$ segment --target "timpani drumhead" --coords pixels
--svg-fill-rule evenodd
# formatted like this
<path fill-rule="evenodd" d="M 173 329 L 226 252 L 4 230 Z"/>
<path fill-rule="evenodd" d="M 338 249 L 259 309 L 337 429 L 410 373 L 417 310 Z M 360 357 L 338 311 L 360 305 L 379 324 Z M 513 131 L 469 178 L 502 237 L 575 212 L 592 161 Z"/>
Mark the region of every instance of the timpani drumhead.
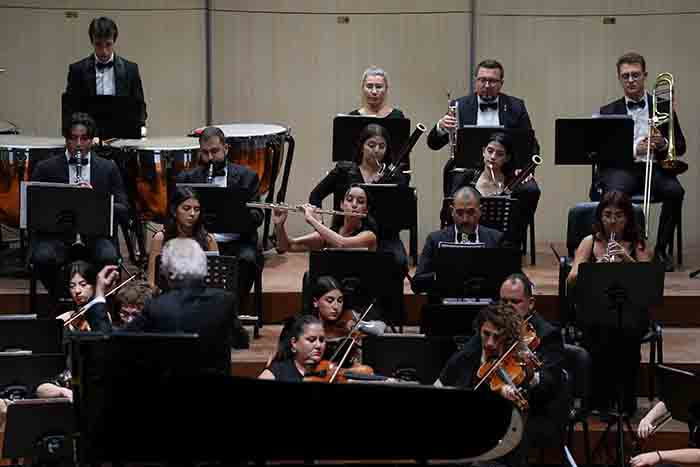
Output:
<path fill-rule="evenodd" d="M 147 151 L 186 151 L 199 149 L 199 145 L 197 141 L 189 137 L 151 137 L 153 138 L 133 139 L 120 139 L 113 142 L 109 145 L 118 148 L 129 148 Z"/>
<path fill-rule="evenodd" d="M 13 149 L 55 149 L 65 147 L 65 139 L 58 137 L 44 137 L 20 135 L 0 135 L 0 148 Z"/>
<path fill-rule="evenodd" d="M 268 136 L 284 134 L 287 132 L 287 128 L 274 124 L 250 123 L 234 123 L 230 124 L 216 124 L 210 126 L 218 127 L 223 131 L 226 138 L 240 138 L 251 137 Z M 201 127 L 192 132 L 193 136 L 199 135 L 206 127 Z"/>

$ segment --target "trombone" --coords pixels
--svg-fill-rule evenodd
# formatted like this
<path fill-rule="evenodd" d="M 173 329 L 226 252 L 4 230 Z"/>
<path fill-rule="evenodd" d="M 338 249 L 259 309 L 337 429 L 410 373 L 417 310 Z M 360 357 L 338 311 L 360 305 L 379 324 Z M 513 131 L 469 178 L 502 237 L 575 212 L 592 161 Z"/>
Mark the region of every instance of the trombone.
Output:
<path fill-rule="evenodd" d="M 255 202 L 249 202 L 245 205 L 250 208 L 271 209 L 276 209 L 297 212 L 304 212 L 304 205 L 292 205 L 285 203 L 277 203 Z M 322 214 L 342 216 L 359 217 L 366 217 L 366 214 L 357 212 L 329 210 L 314 207 L 313 211 L 318 214 Z"/>
<path fill-rule="evenodd" d="M 655 134 L 660 134 L 659 127 L 663 125 L 668 125 L 668 134 L 667 157 L 659 161 L 660 168 L 673 175 L 681 174 L 688 169 L 688 164 L 677 158 L 675 144 L 675 120 L 673 108 L 674 78 L 671 73 L 665 72 L 657 75 L 652 94 L 652 110 L 649 122 L 649 139 Z M 651 194 L 652 173 L 653 169 L 652 163 L 651 144 L 648 143 L 645 165 L 645 182 L 644 187 L 643 210 L 645 218 L 645 238 L 649 237 L 649 218 Z M 668 109 L 665 113 L 659 107 L 659 103 L 668 104 Z"/>

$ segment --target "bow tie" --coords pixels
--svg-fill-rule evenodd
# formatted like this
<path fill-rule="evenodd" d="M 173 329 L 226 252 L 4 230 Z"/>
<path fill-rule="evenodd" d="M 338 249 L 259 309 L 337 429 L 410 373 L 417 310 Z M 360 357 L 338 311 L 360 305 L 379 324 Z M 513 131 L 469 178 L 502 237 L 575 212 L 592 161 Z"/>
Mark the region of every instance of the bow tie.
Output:
<path fill-rule="evenodd" d="M 114 66 L 114 62 L 112 61 L 110 61 L 105 63 L 97 61 L 96 62 L 96 67 L 99 71 L 103 71 L 106 68 L 111 68 Z"/>
<path fill-rule="evenodd" d="M 629 110 L 633 110 L 636 108 L 642 109 L 645 108 L 646 104 L 646 99 L 642 99 L 641 101 L 637 102 L 629 100 L 627 102 L 627 106 Z"/>
<path fill-rule="evenodd" d="M 77 164 L 84 165 L 88 165 L 89 161 L 88 158 L 80 158 L 80 159 L 74 156 L 70 156 L 68 162 L 71 165 L 79 165 Z"/>
<path fill-rule="evenodd" d="M 488 110 L 497 110 L 498 108 L 498 103 L 494 101 L 495 102 L 487 103 L 485 102 L 479 103 L 479 108 L 481 112 L 484 112 Z"/>

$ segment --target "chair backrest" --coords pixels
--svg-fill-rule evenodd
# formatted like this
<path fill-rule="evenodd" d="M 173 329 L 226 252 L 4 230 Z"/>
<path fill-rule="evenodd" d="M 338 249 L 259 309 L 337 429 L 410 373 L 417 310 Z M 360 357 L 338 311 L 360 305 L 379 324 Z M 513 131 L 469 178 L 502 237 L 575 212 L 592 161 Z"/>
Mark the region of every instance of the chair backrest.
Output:
<path fill-rule="evenodd" d="M 591 234 L 593 225 L 595 221 L 595 215 L 599 202 L 586 202 L 577 204 L 569 210 L 568 217 L 566 242 L 568 255 L 572 258 L 580 243 L 586 236 Z M 637 205 L 633 205 L 635 221 L 639 227 L 640 231 L 644 231 L 645 223 L 644 215 L 641 207 Z"/>

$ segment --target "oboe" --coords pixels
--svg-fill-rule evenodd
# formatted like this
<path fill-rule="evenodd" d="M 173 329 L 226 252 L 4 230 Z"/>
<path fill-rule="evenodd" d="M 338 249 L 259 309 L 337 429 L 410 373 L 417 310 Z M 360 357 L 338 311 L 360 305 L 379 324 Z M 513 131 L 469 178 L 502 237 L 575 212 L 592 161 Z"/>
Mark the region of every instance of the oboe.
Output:
<path fill-rule="evenodd" d="M 295 212 L 304 212 L 304 205 L 292 205 L 284 203 L 247 202 L 246 206 L 251 208 L 270 209 L 277 209 Z M 357 217 L 366 217 L 366 214 L 357 212 L 329 210 L 314 207 L 313 211 L 318 214 L 322 214 Z"/>

